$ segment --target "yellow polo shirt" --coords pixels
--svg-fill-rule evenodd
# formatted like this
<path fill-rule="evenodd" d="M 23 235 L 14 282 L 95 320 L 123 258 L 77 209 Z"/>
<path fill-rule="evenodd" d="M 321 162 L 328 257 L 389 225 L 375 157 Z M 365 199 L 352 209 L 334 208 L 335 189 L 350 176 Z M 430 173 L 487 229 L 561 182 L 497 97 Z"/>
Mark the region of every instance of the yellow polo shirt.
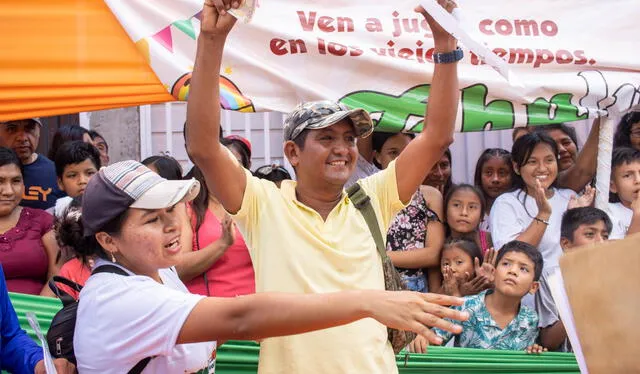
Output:
<path fill-rule="evenodd" d="M 283 181 L 280 190 L 271 182 L 255 178 L 247 170 L 247 184 L 241 208 L 234 218 L 249 248 L 255 271 L 257 292 L 323 293 L 354 289 L 384 289 L 384 280 L 381 262 L 373 239 L 363 217 L 343 192 L 343 198 L 324 221 L 318 213 L 298 201 L 295 194 L 296 181 Z M 259 374 L 282 374 L 311 373 L 388 374 L 397 372 L 394 354 L 387 340 L 387 328 L 373 319 L 365 319 L 344 326 L 292 336 L 267 339 L 261 343 Z M 359 182 L 369 196 L 376 212 L 382 233 L 386 233 L 390 221 L 403 206 L 398 195 L 394 162 L 386 169 Z"/>

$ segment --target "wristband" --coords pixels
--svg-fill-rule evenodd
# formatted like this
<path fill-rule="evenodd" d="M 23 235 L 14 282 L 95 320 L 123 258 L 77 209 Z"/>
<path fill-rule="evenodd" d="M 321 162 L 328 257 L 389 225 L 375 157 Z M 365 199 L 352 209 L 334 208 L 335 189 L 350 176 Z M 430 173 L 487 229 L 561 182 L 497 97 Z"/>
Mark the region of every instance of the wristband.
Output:
<path fill-rule="evenodd" d="M 547 225 L 547 226 L 549 225 L 549 221 L 544 220 L 537 217 L 534 217 L 534 220 L 543 224 Z"/>
<path fill-rule="evenodd" d="M 459 61 L 463 58 L 463 52 L 461 48 L 457 47 L 456 49 L 450 52 L 442 53 L 433 53 L 433 59 L 434 63 L 438 64 L 453 63 Z"/>

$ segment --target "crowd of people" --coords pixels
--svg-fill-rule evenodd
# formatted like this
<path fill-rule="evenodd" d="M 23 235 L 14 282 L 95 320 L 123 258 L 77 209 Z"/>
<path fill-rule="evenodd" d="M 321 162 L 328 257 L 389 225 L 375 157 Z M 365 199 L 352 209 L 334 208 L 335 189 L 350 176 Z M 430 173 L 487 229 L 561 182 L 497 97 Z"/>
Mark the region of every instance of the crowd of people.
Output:
<path fill-rule="evenodd" d="M 164 155 L 110 164 L 106 138 L 77 126 L 63 126 L 55 133 L 48 157 L 37 153 L 42 122 L 36 118 L 0 123 L 0 260 L 7 286 L 0 282 L 1 310 L 3 341 L 1 367 L 16 372 L 43 372 L 42 356 L 17 325 L 6 291 L 55 297 L 47 282 L 56 274 L 84 287 L 81 292 L 65 284 L 59 287 L 80 300 L 74 342 L 76 361 L 56 360 L 61 372 L 114 373 L 125 372 L 141 363 L 145 372 L 214 372 L 216 347 L 229 339 L 260 339 L 260 373 L 301 373 L 313 366 L 317 372 L 391 373 L 397 370 L 385 326 L 414 331 L 420 335 L 406 347 L 411 352 L 425 352 L 428 344 L 447 344 L 468 348 L 571 352 L 571 347 L 548 285 L 563 252 L 640 232 L 640 112 L 625 114 L 617 128 L 612 161 L 609 215 L 593 206 L 599 124 L 597 119 L 581 151 L 574 129 L 564 124 L 514 129 L 512 150 L 486 149 L 477 160 L 473 184 L 452 182 L 451 146 L 458 101 L 456 62 L 435 63 L 425 127 L 421 134 L 374 132 L 368 112 L 329 102 L 303 103 L 290 113 L 284 125 L 284 153 L 295 171 L 295 181 L 281 165 L 264 165 L 251 172 L 252 146 L 246 138 L 222 135 L 220 119 L 218 76 L 225 40 L 235 21 L 226 11 L 238 3 L 220 0 L 205 2 L 184 132 L 186 149 L 195 166 L 186 173 L 175 159 Z M 346 195 L 345 188 L 357 183 L 367 193 L 386 242 L 387 253 L 409 292 L 386 292 L 382 263 L 365 219 Z M 436 55 L 454 53 L 457 42 L 419 7 L 433 31 Z M 115 265 L 123 274 L 94 270 Z M 456 6 L 449 0 L 438 1 L 449 12 Z M 13 356 L 24 355 L 24 359 L 5 359 L 7 348 Z"/>

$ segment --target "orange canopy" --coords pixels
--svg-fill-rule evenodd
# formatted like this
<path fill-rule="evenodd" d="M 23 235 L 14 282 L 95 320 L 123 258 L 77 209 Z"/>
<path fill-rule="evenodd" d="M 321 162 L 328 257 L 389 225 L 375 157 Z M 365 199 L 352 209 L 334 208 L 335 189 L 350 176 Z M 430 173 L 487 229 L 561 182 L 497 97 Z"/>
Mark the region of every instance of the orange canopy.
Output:
<path fill-rule="evenodd" d="M 18 119 L 39 116 L 46 116 L 171 101 L 175 100 L 158 79 L 105 3 L 101 0 L 48 0 L 44 1 L 2 0 L 0 4 L 0 120 Z"/>

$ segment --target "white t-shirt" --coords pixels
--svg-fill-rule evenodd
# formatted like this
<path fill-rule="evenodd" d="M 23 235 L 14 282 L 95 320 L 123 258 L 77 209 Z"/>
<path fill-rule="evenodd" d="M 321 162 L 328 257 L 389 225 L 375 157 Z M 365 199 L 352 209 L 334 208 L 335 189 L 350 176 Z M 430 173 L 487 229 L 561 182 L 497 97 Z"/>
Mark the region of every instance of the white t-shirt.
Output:
<path fill-rule="evenodd" d="M 504 193 L 496 199 L 492 207 L 490 215 L 491 236 L 495 248 L 499 249 L 505 244 L 515 239 L 529 227 L 534 218 L 539 212 L 534 198 L 525 194 L 521 189 L 512 192 Z M 575 195 L 574 191 L 566 189 L 554 189 L 554 196 L 548 200 L 553 210 L 548 225 L 538 247 L 543 257 L 545 267 L 558 265 L 558 260 L 562 252 L 560 244 L 561 221 L 571 196 Z"/>
<path fill-rule="evenodd" d="M 90 373 L 117 374 L 126 373 L 144 358 L 154 356 L 142 373 L 195 373 L 205 369 L 202 373 L 215 373 L 216 342 L 211 342 L 176 345 L 177 337 L 188 315 L 203 296 L 190 294 L 175 272 L 169 269 L 160 269 L 160 275 L 163 285 L 148 277 L 135 275 L 125 276 L 109 273 L 99 273 L 91 276 L 82 290 L 80 295 L 74 339 L 74 349 L 79 373 Z M 106 262 L 98 260 L 96 267 Z"/>
<path fill-rule="evenodd" d="M 623 203 L 617 202 L 619 203 L 609 203 L 609 209 L 611 213 L 610 218 L 612 222 L 613 226 L 609 238 L 612 239 L 622 239 L 626 236 L 627 232 L 632 220 L 633 215 L 633 211 L 622 204 Z"/>

